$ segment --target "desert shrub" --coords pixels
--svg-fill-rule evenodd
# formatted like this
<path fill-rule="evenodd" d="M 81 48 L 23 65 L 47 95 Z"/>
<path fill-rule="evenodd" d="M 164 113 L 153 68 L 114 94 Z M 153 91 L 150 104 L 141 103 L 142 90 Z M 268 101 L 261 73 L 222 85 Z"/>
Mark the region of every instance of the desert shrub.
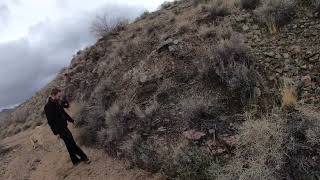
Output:
<path fill-rule="evenodd" d="M 26 123 L 22 128 L 23 132 L 24 131 L 28 129 L 32 126 L 30 123 Z"/>
<path fill-rule="evenodd" d="M 150 13 L 149 11 L 147 11 L 143 12 L 136 20 L 138 20 L 136 21 L 146 19 L 147 16 L 151 14 Z"/>
<path fill-rule="evenodd" d="M 299 4 L 301 4 L 305 6 L 310 6 L 308 7 L 314 8 L 317 13 L 320 13 L 320 0 L 299 0 Z"/>
<path fill-rule="evenodd" d="M 222 17 L 227 15 L 230 14 L 230 10 L 228 5 L 225 1 L 221 0 L 209 0 L 211 1 L 207 1 L 205 5 L 204 3 L 201 7 L 201 11 L 209 13 L 209 18 L 214 19 L 217 17 Z"/>
<path fill-rule="evenodd" d="M 7 149 L 6 149 L 4 145 L 0 144 L 0 156 L 1 156 L 7 152 L 9 150 Z"/>
<path fill-rule="evenodd" d="M 266 0 L 268 1 L 264 1 L 263 5 L 259 8 L 258 8 L 256 12 L 259 17 L 260 21 L 266 25 L 271 33 L 273 33 L 277 32 L 280 27 L 288 23 L 293 18 L 295 14 L 296 2 L 295 0 Z"/>
<path fill-rule="evenodd" d="M 162 163 L 159 158 L 159 154 L 154 150 L 152 146 L 140 138 L 133 142 L 133 145 L 131 150 L 130 148 L 131 154 L 131 156 L 127 157 L 132 161 L 134 165 L 140 168 L 142 168 L 154 173 L 159 171 L 162 165 Z"/>
<path fill-rule="evenodd" d="M 240 0 L 240 4 L 242 8 L 247 9 L 254 9 L 260 4 L 260 0 Z"/>
<path fill-rule="evenodd" d="M 26 109 L 19 109 L 12 113 L 11 120 L 17 123 L 22 123 L 26 122 L 27 119 L 29 115 L 29 111 Z"/>
<path fill-rule="evenodd" d="M 284 162 L 285 149 L 284 145 L 287 139 L 287 131 L 285 127 L 286 120 L 283 117 L 280 111 L 276 110 L 269 115 L 257 119 L 253 117 L 249 114 L 246 116 L 246 120 L 240 130 L 238 137 L 237 136 L 238 142 L 236 151 L 235 156 L 232 160 L 229 165 L 224 168 L 224 175 L 231 178 L 237 177 L 240 179 L 277 179 L 277 173 L 281 168 Z"/>
<path fill-rule="evenodd" d="M 95 20 L 92 23 L 90 28 L 92 33 L 97 37 L 99 38 L 104 37 L 108 35 L 113 32 L 117 32 L 122 30 L 127 26 L 128 22 L 128 20 L 124 18 L 119 17 L 115 18 L 116 17 L 110 17 L 109 15 L 106 14 L 102 15 L 96 16 Z"/>
<path fill-rule="evenodd" d="M 79 132 L 78 139 L 79 137 L 79 142 L 81 145 L 90 146 L 95 145 L 97 142 L 97 131 L 96 131 L 90 127 L 82 127 L 78 129 L 78 134 Z"/>
<path fill-rule="evenodd" d="M 230 38 L 231 39 L 221 40 L 218 46 L 213 51 L 213 56 L 211 62 L 209 62 L 209 75 L 215 82 L 217 79 L 226 86 L 233 96 L 240 97 L 242 103 L 245 104 L 254 99 L 255 95 L 255 89 L 258 83 L 257 82 L 258 73 L 255 70 L 253 66 L 253 59 L 249 52 L 249 49 L 242 43 L 242 40 L 237 37 L 233 34 Z"/>
<path fill-rule="evenodd" d="M 217 101 L 214 96 L 207 94 L 197 94 L 197 95 L 189 97 L 180 101 L 179 106 L 181 107 L 181 111 L 183 115 L 184 122 L 187 123 L 190 129 L 195 129 L 200 131 L 205 132 L 210 129 L 214 129 L 218 130 L 223 129 L 223 131 L 228 131 L 228 124 L 224 122 L 216 123 L 217 119 L 219 119 L 219 117 L 225 113 L 223 105 L 217 103 Z"/>
<path fill-rule="evenodd" d="M 13 130 L 13 135 L 20 133 L 22 130 L 20 126 L 16 126 Z"/>
<path fill-rule="evenodd" d="M 149 107 L 142 111 L 137 107 L 134 109 L 128 108 L 128 103 L 115 102 L 110 108 L 106 111 L 105 116 L 104 128 L 100 130 L 98 134 L 99 140 L 99 144 L 101 144 L 109 155 L 114 156 L 120 157 L 124 157 L 128 159 L 135 165 L 153 172 L 154 171 L 159 170 L 160 163 L 157 159 L 157 155 L 156 153 L 150 144 L 146 143 L 146 136 L 149 136 L 153 128 L 150 122 L 152 121 L 153 113 L 156 111 L 157 105 L 155 104 Z"/>
<path fill-rule="evenodd" d="M 318 14 L 319 17 L 320 15 L 320 0 L 313 0 L 312 5 L 313 5 L 315 9 Z"/>
<path fill-rule="evenodd" d="M 79 129 L 79 140 L 81 144 L 88 146 L 97 145 L 95 144 L 99 141 L 98 140 L 97 134 L 100 129 L 103 128 L 105 118 L 104 115 L 104 110 L 100 107 L 96 106 L 92 106 L 86 105 L 80 113 L 75 117 L 76 121 L 76 125 Z"/>
<path fill-rule="evenodd" d="M 132 131 L 132 130 L 137 124 L 138 118 L 134 112 L 127 108 L 127 105 L 123 104 L 114 103 L 105 113 L 105 120 L 103 126 L 104 128 L 100 130 L 98 134 L 99 144 L 101 144 L 110 155 L 117 155 L 117 154 L 119 150 L 119 146 L 127 134 Z"/>
<path fill-rule="evenodd" d="M 0 144 L 0 154 L 1 154 L 4 148 L 3 145 Z"/>
<path fill-rule="evenodd" d="M 319 179 L 319 174 L 320 170 L 319 161 L 318 147 L 320 146 L 319 142 L 320 134 L 320 129 L 319 125 L 320 119 L 319 112 L 315 109 L 311 107 L 304 105 L 297 105 L 296 110 L 288 112 L 288 126 L 287 124 L 289 135 L 286 145 L 286 157 L 284 167 L 285 176 L 291 179 Z"/>
<path fill-rule="evenodd" d="M 115 104 L 109 108 L 109 109 L 105 114 L 105 126 L 107 130 L 104 131 L 100 136 L 100 140 L 102 143 L 103 144 L 107 144 L 118 139 L 119 138 L 120 139 L 125 133 L 127 129 L 126 123 L 126 119 L 129 115 L 128 116 L 128 111 L 116 104 Z"/>
<path fill-rule="evenodd" d="M 210 0 L 193 0 L 192 3 L 193 6 L 196 7 L 200 5 L 198 4 L 203 4 L 208 2 Z"/>
<path fill-rule="evenodd" d="M 216 161 L 213 157 L 208 154 L 205 153 L 195 147 L 191 148 L 189 148 L 182 153 L 175 164 L 176 171 L 176 175 L 178 179 L 187 180 L 192 179 L 203 180 L 207 180 L 216 179 L 219 174 L 221 169 L 221 165 L 218 163 Z"/>
<path fill-rule="evenodd" d="M 160 9 L 166 9 L 170 7 L 171 6 L 171 2 L 167 1 L 165 1 L 165 2 L 161 4 Z"/>

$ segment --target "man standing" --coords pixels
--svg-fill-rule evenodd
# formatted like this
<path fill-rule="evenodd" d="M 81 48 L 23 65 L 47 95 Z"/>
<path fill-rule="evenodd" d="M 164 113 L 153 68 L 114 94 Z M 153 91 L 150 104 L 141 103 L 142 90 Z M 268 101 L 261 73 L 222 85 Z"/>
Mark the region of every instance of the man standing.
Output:
<path fill-rule="evenodd" d="M 83 161 L 87 163 L 91 163 L 90 162 L 87 156 L 77 145 L 70 131 L 67 126 L 68 126 L 68 122 L 74 123 L 74 121 L 65 111 L 62 105 L 61 104 L 61 98 L 62 94 L 61 90 L 57 88 L 53 88 L 51 92 L 51 94 L 47 103 L 44 108 L 45 113 L 48 121 L 48 123 L 53 132 L 53 134 L 57 136 L 59 140 L 61 138 L 64 142 L 69 153 L 72 163 L 75 165 L 79 164 L 82 160 Z"/>

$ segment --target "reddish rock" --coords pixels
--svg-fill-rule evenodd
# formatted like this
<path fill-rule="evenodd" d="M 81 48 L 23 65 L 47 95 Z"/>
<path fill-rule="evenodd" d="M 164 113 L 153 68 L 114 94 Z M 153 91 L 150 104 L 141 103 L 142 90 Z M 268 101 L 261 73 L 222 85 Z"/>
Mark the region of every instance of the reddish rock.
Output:
<path fill-rule="evenodd" d="M 230 137 L 226 137 L 222 138 L 225 143 L 231 146 L 235 145 L 237 142 L 237 140 L 235 136 L 228 136 Z"/>
<path fill-rule="evenodd" d="M 200 138 L 206 135 L 206 134 L 202 132 L 194 130 L 191 130 L 183 132 L 183 136 L 188 139 L 191 140 L 197 140 L 202 139 Z"/>
<path fill-rule="evenodd" d="M 211 154 L 214 155 L 219 155 L 224 153 L 225 151 L 226 153 L 226 149 L 219 147 L 219 148 L 212 150 L 211 149 Z"/>

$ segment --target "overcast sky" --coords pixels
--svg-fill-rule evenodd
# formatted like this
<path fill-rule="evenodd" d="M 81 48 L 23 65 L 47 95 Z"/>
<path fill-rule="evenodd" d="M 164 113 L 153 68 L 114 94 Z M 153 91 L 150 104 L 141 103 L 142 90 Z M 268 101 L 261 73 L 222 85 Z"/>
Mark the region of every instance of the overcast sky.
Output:
<path fill-rule="evenodd" d="M 107 13 L 113 16 L 124 16 L 132 19 L 138 16 L 146 10 L 152 11 L 157 9 L 165 0 L 65 0 L 0 0 L 0 99 L 0 110 L 22 102 L 33 95 L 39 89 L 51 80 L 60 69 L 68 65 L 73 54 L 78 50 L 94 43 L 96 38 L 90 33 L 90 27 L 93 18 L 98 14 L 103 14 Z"/>

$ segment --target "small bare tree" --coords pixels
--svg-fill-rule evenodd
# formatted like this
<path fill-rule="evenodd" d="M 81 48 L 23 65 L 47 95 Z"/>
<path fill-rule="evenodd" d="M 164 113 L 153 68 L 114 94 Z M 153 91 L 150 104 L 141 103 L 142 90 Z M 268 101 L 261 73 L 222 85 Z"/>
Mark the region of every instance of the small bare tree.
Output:
<path fill-rule="evenodd" d="M 107 14 L 102 14 L 104 15 L 97 15 L 93 22 L 92 23 L 90 29 L 93 34 L 98 38 L 100 38 L 108 35 L 112 32 L 114 31 L 115 32 L 123 30 L 128 23 L 128 21 L 126 18 L 122 17 L 111 17 L 111 16 Z"/>

